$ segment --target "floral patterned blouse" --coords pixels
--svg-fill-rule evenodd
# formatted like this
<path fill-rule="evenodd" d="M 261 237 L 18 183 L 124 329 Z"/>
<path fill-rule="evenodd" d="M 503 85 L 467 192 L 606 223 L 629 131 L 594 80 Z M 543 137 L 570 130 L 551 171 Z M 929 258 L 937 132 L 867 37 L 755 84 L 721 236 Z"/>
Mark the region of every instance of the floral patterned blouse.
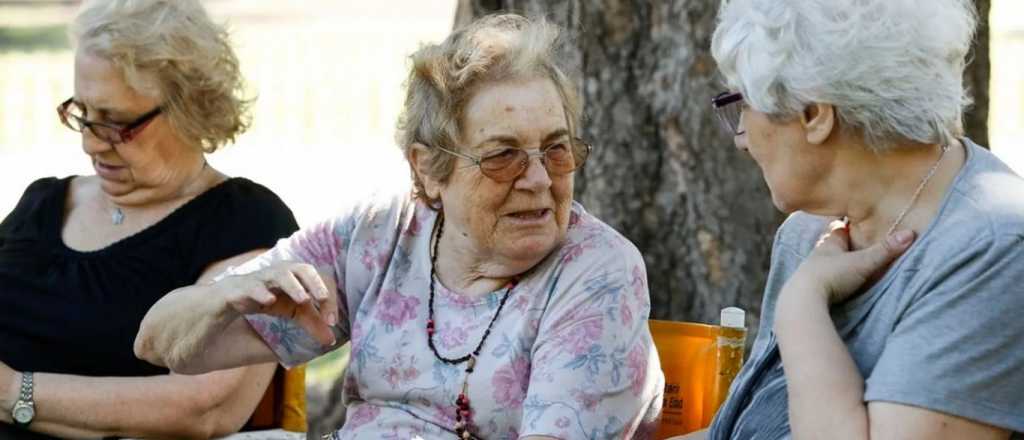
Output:
<path fill-rule="evenodd" d="M 647 324 L 650 305 L 644 262 L 630 241 L 574 203 L 565 241 L 515 286 L 482 349 L 468 383 L 474 434 L 484 439 L 515 439 L 534 434 L 566 439 L 627 439 L 651 437 L 661 408 L 663 377 Z M 262 256 L 231 271 L 236 274 L 254 271 L 280 260 L 310 263 L 338 286 L 340 314 L 336 332 L 340 344 L 351 341 L 351 363 L 345 375 L 346 424 L 334 435 L 341 439 L 454 439 L 455 403 L 465 377 L 465 365 L 453 366 L 437 360 L 428 346 L 426 328 L 430 275 L 429 245 L 437 213 L 406 194 L 356 205 L 334 218 L 299 231 Z M 468 297 L 436 283 L 435 342 L 439 353 L 452 359 L 465 355 L 474 349 L 498 307 L 504 288 L 481 297 Z M 287 368 L 305 362 L 333 349 L 320 345 L 289 320 L 263 315 L 248 315 L 247 319 Z"/>

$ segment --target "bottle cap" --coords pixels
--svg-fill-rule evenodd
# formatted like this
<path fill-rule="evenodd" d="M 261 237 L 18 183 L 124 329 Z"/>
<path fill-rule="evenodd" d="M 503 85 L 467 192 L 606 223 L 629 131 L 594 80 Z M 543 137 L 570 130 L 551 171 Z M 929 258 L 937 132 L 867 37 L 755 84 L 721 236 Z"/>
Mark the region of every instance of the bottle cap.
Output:
<path fill-rule="evenodd" d="M 745 328 L 745 311 L 737 307 L 729 307 L 721 310 L 720 325 L 724 327 L 739 328 Z"/>

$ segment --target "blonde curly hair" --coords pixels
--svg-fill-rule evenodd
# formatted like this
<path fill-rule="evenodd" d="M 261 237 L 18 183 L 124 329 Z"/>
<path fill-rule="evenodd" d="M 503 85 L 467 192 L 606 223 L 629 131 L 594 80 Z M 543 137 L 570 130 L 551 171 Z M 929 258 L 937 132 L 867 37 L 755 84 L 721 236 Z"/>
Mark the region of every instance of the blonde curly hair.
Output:
<path fill-rule="evenodd" d="M 546 77 L 552 81 L 562 100 L 570 136 L 575 137 L 581 114 L 581 105 L 576 86 L 565 73 L 556 56 L 559 28 L 543 19 L 530 19 L 514 14 L 488 15 L 453 33 L 441 43 L 424 46 L 411 56 L 412 66 L 406 84 L 407 92 L 403 110 L 398 125 L 397 142 L 407 156 L 414 143 L 427 145 L 427 175 L 441 182 L 446 182 L 454 170 L 455 156 L 440 151 L 437 146 L 459 152 L 464 108 L 476 91 L 487 84 L 521 78 Z M 425 194 L 423 184 L 413 170 L 414 196 L 432 206 L 437 206 L 437 200 L 431 200 Z"/>
<path fill-rule="evenodd" d="M 172 126 L 185 142 L 210 153 L 231 142 L 248 128 L 250 121 L 248 113 L 251 101 L 242 97 L 243 83 L 237 58 L 229 42 L 227 30 L 213 21 L 198 0 L 93 0 L 86 2 L 72 23 L 70 35 L 76 49 L 109 60 L 121 70 L 129 86 L 141 93 L 162 101 L 161 105 Z"/>

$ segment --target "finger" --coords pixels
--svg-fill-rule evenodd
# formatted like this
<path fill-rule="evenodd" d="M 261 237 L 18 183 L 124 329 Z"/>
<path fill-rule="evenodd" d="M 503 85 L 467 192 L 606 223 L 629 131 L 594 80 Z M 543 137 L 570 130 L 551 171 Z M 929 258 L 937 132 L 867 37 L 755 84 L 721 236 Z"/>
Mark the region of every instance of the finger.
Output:
<path fill-rule="evenodd" d="M 318 308 L 322 318 L 328 325 L 333 326 L 337 324 L 338 320 L 338 300 L 337 291 L 328 287 L 327 282 L 312 266 L 304 265 L 298 270 L 296 274 L 308 291 L 314 291 L 319 292 L 314 296 L 318 296 Z"/>
<path fill-rule="evenodd" d="M 321 344 L 327 346 L 332 346 L 336 343 L 336 339 L 330 326 L 326 324 L 311 302 L 297 306 L 293 320 L 304 329 L 317 341 Z"/>
<path fill-rule="evenodd" d="M 292 272 L 303 286 L 313 297 L 316 301 L 322 304 L 328 299 L 328 290 L 318 271 L 312 265 L 302 264 L 292 268 Z"/>
<path fill-rule="evenodd" d="M 291 271 L 284 271 L 269 281 L 273 287 L 277 287 L 280 291 L 284 292 L 289 298 L 297 304 L 304 304 L 310 301 L 312 297 L 306 290 L 296 277 Z"/>
<path fill-rule="evenodd" d="M 904 230 L 892 234 L 885 239 L 866 249 L 855 252 L 856 269 L 863 275 L 868 276 L 885 267 L 908 249 L 915 238 L 915 232 L 908 230 Z"/>

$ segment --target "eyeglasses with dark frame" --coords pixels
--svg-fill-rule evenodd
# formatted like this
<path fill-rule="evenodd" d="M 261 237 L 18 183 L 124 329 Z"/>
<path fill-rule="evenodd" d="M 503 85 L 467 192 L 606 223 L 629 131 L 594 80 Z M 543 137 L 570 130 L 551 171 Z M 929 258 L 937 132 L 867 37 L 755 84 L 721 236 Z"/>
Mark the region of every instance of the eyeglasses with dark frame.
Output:
<path fill-rule="evenodd" d="M 162 108 L 159 106 L 127 124 L 115 124 L 89 121 L 85 119 L 85 111 L 78 104 L 74 102 L 74 98 L 69 98 L 57 107 L 58 116 L 63 125 L 76 132 L 83 132 L 86 128 L 97 138 L 113 146 L 119 144 L 130 142 L 156 117 L 162 113 Z M 74 113 L 72 105 L 79 110 L 81 114 Z"/>
<path fill-rule="evenodd" d="M 742 94 L 738 92 L 733 93 L 729 92 L 723 92 L 712 98 L 712 105 L 715 113 L 725 129 L 735 136 L 743 135 L 746 131 L 740 131 L 740 122 L 743 106 L 742 102 L 744 99 Z"/>
<path fill-rule="evenodd" d="M 451 150 L 438 146 L 437 148 L 449 154 L 466 159 L 473 162 L 473 166 L 479 167 L 482 174 L 497 182 L 506 182 L 514 180 L 523 174 L 529 165 L 529 161 L 534 157 L 539 157 L 547 172 L 553 175 L 564 175 L 569 174 L 582 167 L 592 150 L 592 146 L 579 138 L 574 138 L 568 146 L 563 142 L 548 145 L 535 152 L 529 152 L 521 148 L 507 147 L 491 151 L 481 156 L 476 156 Z"/>

